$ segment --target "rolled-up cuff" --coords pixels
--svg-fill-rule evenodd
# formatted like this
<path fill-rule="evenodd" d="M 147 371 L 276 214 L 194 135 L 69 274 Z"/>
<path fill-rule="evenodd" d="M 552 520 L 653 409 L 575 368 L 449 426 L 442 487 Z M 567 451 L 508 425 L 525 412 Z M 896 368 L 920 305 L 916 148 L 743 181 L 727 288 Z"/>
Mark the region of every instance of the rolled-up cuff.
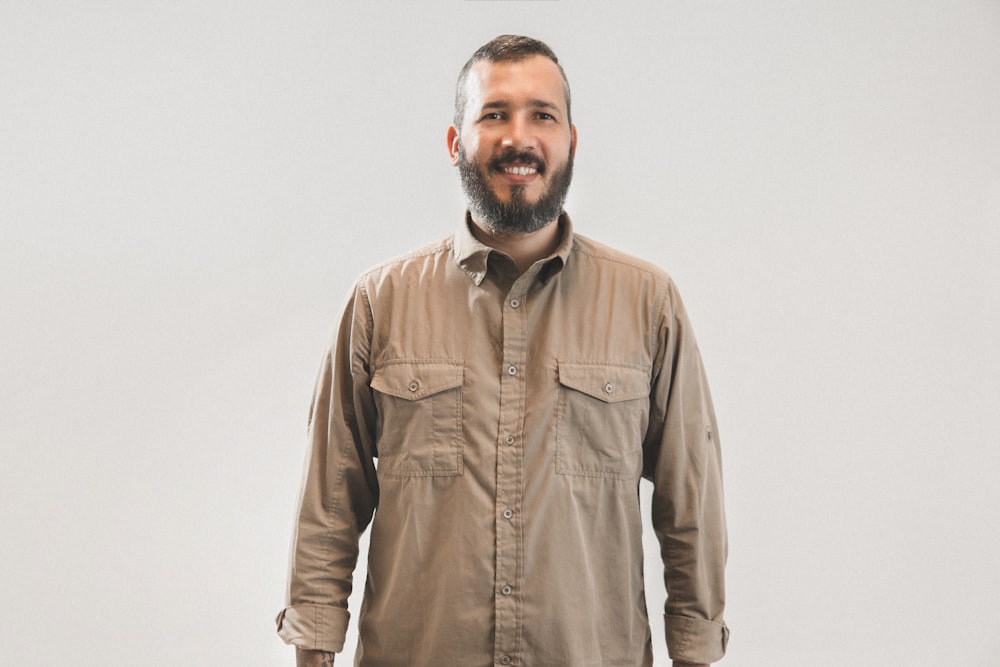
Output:
<path fill-rule="evenodd" d="M 670 658 L 677 661 L 697 664 L 718 662 L 725 654 L 729 637 L 729 628 L 723 623 L 688 617 L 669 615 L 665 615 L 666 640 Z"/>
<path fill-rule="evenodd" d="M 340 607 L 312 604 L 300 604 L 287 607 L 278 614 L 276 621 L 278 634 L 285 643 L 304 649 L 337 652 L 342 652 L 349 619 L 349 611 Z"/>

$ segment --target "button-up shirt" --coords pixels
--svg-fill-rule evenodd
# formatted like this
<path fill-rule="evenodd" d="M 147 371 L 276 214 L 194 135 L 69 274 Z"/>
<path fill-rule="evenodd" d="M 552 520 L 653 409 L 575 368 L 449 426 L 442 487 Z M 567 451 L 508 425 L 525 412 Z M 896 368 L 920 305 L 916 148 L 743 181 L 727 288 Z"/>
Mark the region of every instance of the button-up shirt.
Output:
<path fill-rule="evenodd" d="M 509 257 L 475 240 L 465 219 L 453 236 L 373 268 L 358 279 L 321 367 L 310 417 L 310 444 L 292 553 L 288 603 L 278 618 L 279 634 L 296 647 L 342 651 L 349 616 L 347 606 L 362 531 L 371 524 L 366 584 L 359 622 L 358 665 L 395 667 L 492 665 L 594 667 L 651 665 L 651 638 L 644 597 L 639 482 L 643 476 L 653 482 L 651 521 L 661 548 L 667 592 L 665 626 L 670 657 L 695 664 L 721 658 L 729 635 L 723 619 L 726 543 L 718 430 L 700 355 L 683 304 L 671 279 L 657 267 L 573 233 L 568 216 L 559 217 L 561 240 L 555 252 L 520 274 Z"/>

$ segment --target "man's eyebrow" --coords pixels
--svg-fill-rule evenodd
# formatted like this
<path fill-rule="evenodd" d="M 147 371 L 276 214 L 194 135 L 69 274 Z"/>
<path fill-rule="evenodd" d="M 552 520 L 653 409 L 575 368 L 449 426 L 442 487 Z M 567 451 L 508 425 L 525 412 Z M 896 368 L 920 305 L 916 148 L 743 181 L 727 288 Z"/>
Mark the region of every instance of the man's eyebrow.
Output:
<path fill-rule="evenodd" d="M 541 108 L 559 111 L 558 105 L 544 100 L 536 99 L 528 101 L 527 106 L 534 108 Z M 507 109 L 511 106 L 509 102 L 503 101 L 493 101 L 484 103 L 482 107 L 483 110 Z"/>
<path fill-rule="evenodd" d="M 559 109 L 558 105 L 544 100 L 532 100 L 529 102 L 529 106 L 537 108 L 542 108 L 554 110 L 558 111 Z"/>

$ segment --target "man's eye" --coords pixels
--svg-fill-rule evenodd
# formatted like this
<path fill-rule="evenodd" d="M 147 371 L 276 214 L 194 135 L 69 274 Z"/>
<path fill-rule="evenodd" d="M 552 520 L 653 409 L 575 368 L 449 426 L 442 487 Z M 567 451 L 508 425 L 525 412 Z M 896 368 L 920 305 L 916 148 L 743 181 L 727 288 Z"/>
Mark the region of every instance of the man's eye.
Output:
<path fill-rule="evenodd" d="M 554 116 L 551 115 L 547 113 L 541 112 L 539 113 L 538 114 L 538 118 L 542 120 L 554 120 Z"/>
<path fill-rule="evenodd" d="M 501 120 L 503 115 L 498 112 L 492 112 L 484 115 L 482 120 Z"/>

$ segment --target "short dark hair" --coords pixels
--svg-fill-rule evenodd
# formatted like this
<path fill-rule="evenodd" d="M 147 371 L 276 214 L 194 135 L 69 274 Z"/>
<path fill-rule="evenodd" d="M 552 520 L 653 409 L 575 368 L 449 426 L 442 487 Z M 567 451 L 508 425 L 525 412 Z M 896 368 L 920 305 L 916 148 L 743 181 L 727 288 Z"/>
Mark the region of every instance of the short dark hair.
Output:
<path fill-rule="evenodd" d="M 499 35 L 476 50 L 460 71 L 457 82 L 454 109 L 454 124 L 456 128 L 461 129 L 467 102 L 465 91 L 465 86 L 469 71 L 477 62 L 484 61 L 493 63 L 519 61 L 535 55 L 541 55 L 551 60 L 558 68 L 563 80 L 567 107 L 567 118 L 570 123 L 570 89 L 567 77 L 555 54 L 550 47 L 540 40 L 524 36 L 514 35 Z"/>

